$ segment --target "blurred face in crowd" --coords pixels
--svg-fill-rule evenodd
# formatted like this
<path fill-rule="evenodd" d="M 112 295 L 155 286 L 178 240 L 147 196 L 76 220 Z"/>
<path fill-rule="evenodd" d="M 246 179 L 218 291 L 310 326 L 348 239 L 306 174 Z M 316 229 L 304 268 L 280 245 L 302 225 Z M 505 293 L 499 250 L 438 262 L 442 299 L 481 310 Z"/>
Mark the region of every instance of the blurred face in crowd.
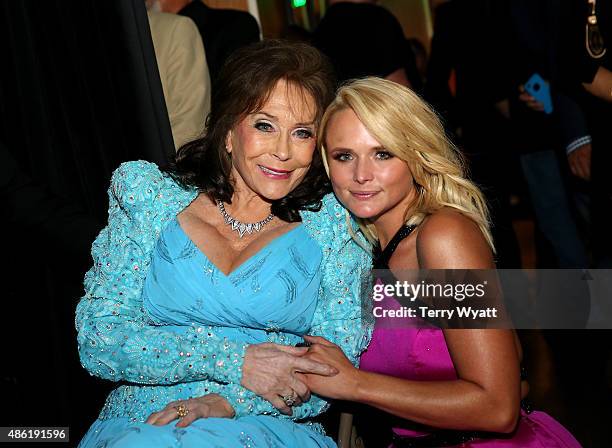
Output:
<path fill-rule="evenodd" d="M 352 109 L 348 108 L 335 113 L 328 121 L 325 145 L 330 178 L 335 193 L 344 206 L 359 218 L 368 219 L 374 222 L 390 213 L 404 214 L 415 195 L 412 174 L 407 163 L 394 155 L 377 141 L 359 119 Z"/>
<path fill-rule="evenodd" d="M 275 86 L 261 110 L 247 115 L 229 132 L 226 141 L 226 150 L 230 152 L 232 164 L 231 175 L 237 192 L 251 191 L 268 201 L 280 199 L 287 195 L 301 183 L 311 165 L 316 144 L 315 127 L 316 106 L 313 97 L 296 86 L 281 80 Z"/>

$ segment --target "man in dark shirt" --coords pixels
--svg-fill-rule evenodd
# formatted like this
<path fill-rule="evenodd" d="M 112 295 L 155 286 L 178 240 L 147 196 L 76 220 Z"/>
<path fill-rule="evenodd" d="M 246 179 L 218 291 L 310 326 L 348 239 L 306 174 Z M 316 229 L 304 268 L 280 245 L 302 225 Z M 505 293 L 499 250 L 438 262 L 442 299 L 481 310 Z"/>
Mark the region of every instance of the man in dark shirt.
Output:
<path fill-rule="evenodd" d="M 351 2 L 347 1 L 337 2 L 333 1 L 314 33 L 313 44 L 329 57 L 334 66 L 339 81 L 366 76 L 377 76 L 389 79 L 410 87 L 417 91 L 421 88 L 413 52 L 405 39 L 401 25 L 389 11 L 373 2 Z"/>
<path fill-rule="evenodd" d="M 248 44 L 259 41 L 260 33 L 259 27 L 254 17 L 247 12 L 227 9 L 214 9 L 207 6 L 200 0 L 194 0 L 180 10 L 179 14 L 191 18 L 196 24 L 203 39 L 211 78 L 213 83 L 219 70 L 229 55 L 237 49 Z"/>
<path fill-rule="evenodd" d="M 440 4 L 436 10 L 433 37 L 424 96 L 443 117 L 450 134 L 455 133 L 456 139 L 469 162 L 471 178 L 483 188 L 490 210 L 493 225 L 492 230 L 497 252 L 496 261 L 498 268 L 518 268 L 521 262 L 519 248 L 511 222 L 510 189 L 515 184 L 517 164 L 508 144 L 507 121 L 496 106 L 504 99 L 503 79 L 505 65 L 500 54 L 499 36 L 503 34 L 493 19 L 505 13 L 497 0 L 454 0 Z M 454 80 L 455 92 L 451 92 L 449 78 Z"/>
<path fill-rule="evenodd" d="M 584 150 L 575 154 L 575 165 L 579 167 L 579 174 L 591 181 L 592 196 L 591 219 L 592 248 L 594 257 L 595 267 L 604 268 L 612 267 L 612 234 L 609 229 L 612 218 L 612 187 L 609 178 L 609 171 L 612 164 L 612 133 L 609 126 L 612 121 L 612 3 L 608 1 L 593 1 L 597 23 L 597 30 L 590 24 L 591 39 L 585 39 L 588 19 L 592 14 L 592 6 L 585 0 L 571 0 L 567 5 L 569 12 L 565 21 L 562 49 L 559 53 L 562 64 L 562 81 L 567 92 L 576 98 L 585 112 L 592 141 L 592 149 Z M 597 37 L 591 32 L 598 31 Z"/>
<path fill-rule="evenodd" d="M 210 8 L 201 0 L 158 0 L 160 7 L 163 12 L 173 13 L 188 17 L 193 20 L 198 28 L 204 44 L 211 81 L 214 83 L 217 74 L 224 62 L 231 53 L 241 47 L 259 41 L 260 35 L 259 27 L 254 17 L 247 12 L 235 10 Z"/>
<path fill-rule="evenodd" d="M 499 19 L 503 24 L 507 41 L 500 52 L 504 55 L 506 94 L 509 105 L 513 149 L 520 154 L 520 160 L 539 228 L 552 249 L 556 266 L 563 268 L 586 268 L 588 264 L 587 252 L 579 234 L 576 216 L 573 205 L 569 200 L 568 188 L 571 184 L 569 177 L 565 175 L 567 164 L 566 153 L 583 150 L 584 146 L 589 144 L 590 138 L 582 110 L 577 104 L 559 90 L 559 38 L 567 12 L 566 3 L 561 0 L 496 0 L 506 4 L 507 14 Z M 553 107 L 548 113 L 530 108 L 518 92 L 531 76 L 537 73 L 548 82 Z"/>

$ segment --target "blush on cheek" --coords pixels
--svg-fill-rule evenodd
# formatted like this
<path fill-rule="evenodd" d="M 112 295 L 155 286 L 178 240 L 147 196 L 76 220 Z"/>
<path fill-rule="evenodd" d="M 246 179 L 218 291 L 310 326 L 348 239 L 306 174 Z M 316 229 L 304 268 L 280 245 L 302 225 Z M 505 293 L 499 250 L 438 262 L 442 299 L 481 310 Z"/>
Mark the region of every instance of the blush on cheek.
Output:
<path fill-rule="evenodd" d="M 329 176 L 334 190 L 338 195 L 340 191 L 344 190 L 348 190 L 351 185 L 353 177 L 351 171 L 345 169 L 334 167 L 331 164 L 329 167 Z"/>
<path fill-rule="evenodd" d="M 301 156 L 298 160 L 297 158 L 300 168 L 309 169 L 312 163 L 314 156 L 315 147 L 314 144 L 308 148 L 304 148 L 303 152 L 303 156 Z"/>
<path fill-rule="evenodd" d="M 254 133 L 255 129 L 251 127 L 246 125 L 245 123 L 240 123 L 237 127 L 234 132 L 235 132 L 235 140 L 237 140 L 238 144 L 244 146 L 248 147 L 252 142 Z"/>

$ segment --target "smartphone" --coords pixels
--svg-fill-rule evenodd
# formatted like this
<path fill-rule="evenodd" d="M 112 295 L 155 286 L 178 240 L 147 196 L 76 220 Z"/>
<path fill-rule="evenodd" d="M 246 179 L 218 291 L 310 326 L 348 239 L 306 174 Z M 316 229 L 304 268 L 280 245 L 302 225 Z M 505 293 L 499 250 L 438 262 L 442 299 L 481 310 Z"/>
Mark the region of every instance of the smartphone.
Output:
<path fill-rule="evenodd" d="M 544 80 L 538 73 L 534 73 L 525 84 L 524 88 L 527 93 L 533 97 L 539 102 L 543 104 L 545 113 L 550 115 L 553 111 L 553 107 L 549 83 Z"/>

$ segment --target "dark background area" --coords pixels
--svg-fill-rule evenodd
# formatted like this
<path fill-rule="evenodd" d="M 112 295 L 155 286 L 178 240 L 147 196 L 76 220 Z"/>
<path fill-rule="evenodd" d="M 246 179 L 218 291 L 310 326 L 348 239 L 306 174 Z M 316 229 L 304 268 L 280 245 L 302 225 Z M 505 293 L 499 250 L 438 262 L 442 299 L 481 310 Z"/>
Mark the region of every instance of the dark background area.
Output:
<path fill-rule="evenodd" d="M 75 445 L 96 417 L 112 384 L 95 380 L 79 365 L 73 312 L 82 293 L 82 279 L 91 262 L 88 253 L 93 239 L 106 221 L 108 203 L 106 193 L 112 171 L 124 160 L 144 159 L 163 164 L 174 149 L 143 0 L 24 0 L 0 0 L 0 129 L 3 217 L 0 226 L 3 267 L 0 273 L 4 322 L 0 335 L 5 344 L 0 381 L 1 410 L 0 417 L 3 426 L 20 425 L 71 426 L 71 445 Z"/>

